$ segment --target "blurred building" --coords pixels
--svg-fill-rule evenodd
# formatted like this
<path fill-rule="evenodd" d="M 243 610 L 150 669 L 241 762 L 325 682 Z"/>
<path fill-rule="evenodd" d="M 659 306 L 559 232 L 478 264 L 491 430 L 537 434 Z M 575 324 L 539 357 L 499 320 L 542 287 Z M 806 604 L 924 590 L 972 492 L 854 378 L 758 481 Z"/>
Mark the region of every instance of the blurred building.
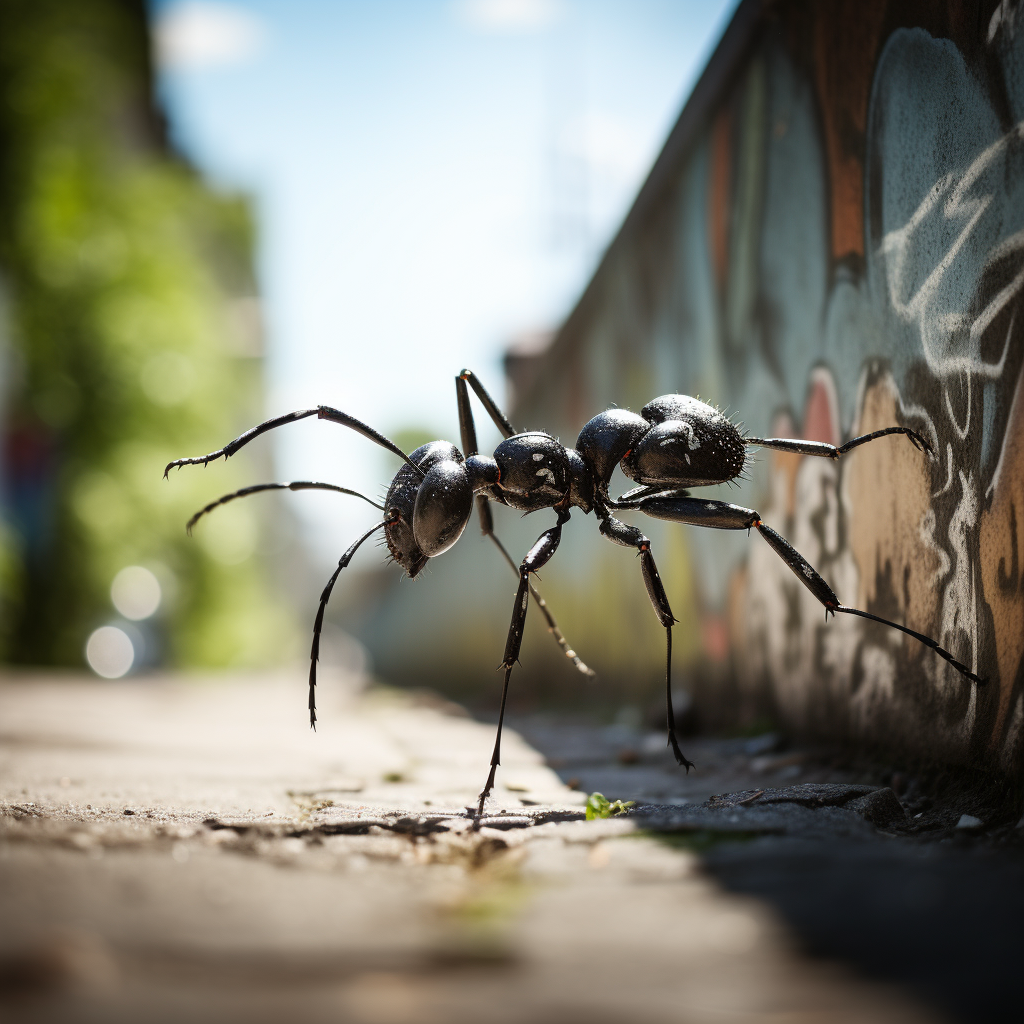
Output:
<path fill-rule="evenodd" d="M 504 361 L 506 404 L 511 408 L 516 407 L 521 401 L 525 401 L 537 386 L 537 377 L 545 363 L 544 358 L 555 337 L 555 332 L 548 330 L 534 330 L 521 333 L 511 340 L 505 350 Z"/>
<path fill-rule="evenodd" d="M 683 391 L 729 409 L 753 436 L 799 437 L 835 443 L 889 425 L 909 425 L 931 442 L 934 460 L 898 437 L 876 441 L 837 462 L 764 451 L 741 486 L 715 495 L 757 509 L 816 566 L 843 601 L 933 636 L 989 682 L 976 687 L 910 637 L 847 615 L 825 624 L 821 607 L 761 538 L 634 520 L 650 533 L 679 625 L 678 670 L 709 720 L 736 723 L 766 714 L 794 729 L 1017 772 L 1024 738 L 1024 590 L 1019 538 L 1024 537 L 1024 304 L 1024 4 L 775 1 L 743 0 L 628 215 L 579 302 L 547 350 L 524 371 L 513 358 L 516 426 L 546 429 L 571 445 L 586 419 L 613 404 L 638 409 L 657 394 Z M 369 633 L 378 665 L 390 674 L 418 673 L 452 692 L 478 687 L 501 655 L 515 580 L 482 542 L 466 539 L 434 568 L 434 581 L 400 586 Z M 592 523 L 577 515 L 540 585 L 581 654 L 599 670 L 609 693 L 638 700 L 656 685 L 662 638 L 629 552 L 600 541 Z M 533 614 L 517 692 L 536 695 L 550 686 L 585 697 L 588 686 L 560 665 Z M 517 558 L 549 523 L 548 512 L 504 527 Z"/>
<path fill-rule="evenodd" d="M 211 439 L 229 438 L 262 416 L 262 342 L 253 266 L 254 224 L 245 199 L 211 191 L 170 147 L 154 96 L 147 9 L 143 0 L 8 0 L 0 6 L 0 332 L 3 426 L 2 634 L 4 659 L 21 663 L 81 665 L 87 636 L 118 616 L 111 602 L 111 582 L 125 566 L 144 566 L 161 583 L 162 597 L 155 619 L 130 627 L 148 648 L 135 654 L 149 664 L 239 664 L 266 661 L 287 646 L 291 623 L 272 597 L 257 551 L 268 530 L 256 507 L 231 510 L 210 535 L 188 540 L 183 524 L 210 499 L 210 476 L 183 474 L 161 481 L 163 466 L 173 458 L 209 451 Z M 252 479 L 258 469 L 229 465 L 216 474 L 220 494 Z"/>

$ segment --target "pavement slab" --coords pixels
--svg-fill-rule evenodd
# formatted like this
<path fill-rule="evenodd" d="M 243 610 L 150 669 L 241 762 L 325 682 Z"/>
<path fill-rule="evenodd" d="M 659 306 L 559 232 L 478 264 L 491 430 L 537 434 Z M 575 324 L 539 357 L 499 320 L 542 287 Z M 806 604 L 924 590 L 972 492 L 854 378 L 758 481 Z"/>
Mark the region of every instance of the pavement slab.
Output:
<path fill-rule="evenodd" d="M 597 771 L 620 772 L 613 796 L 637 797 L 620 775 L 636 768 L 655 794 L 690 784 L 690 796 L 638 800 L 628 814 L 587 821 L 582 791 L 569 788 L 539 750 L 508 729 L 495 797 L 480 821 L 470 811 L 486 773 L 494 731 L 440 700 L 379 689 L 362 692 L 358 680 L 338 677 L 321 686 L 323 708 L 316 734 L 305 723 L 304 677 L 296 674 L 155 678 L 110 683 L 75 675 L 8 675 L 0 685 L 0 1012 L 9 1021 L 270 1020 L 385 1022 L 475 1021 L 922 1022 L 948 1018 L 901 986 L 869 979 L 840 961 L 808 957 L 790 920 L 727 863 L 728 852 L 768 844 L 827 842 L 875 849 L 900 801 L 867 784 L 823 779 L 791 784 L 751 785 L 751 748 L 703 748 L 723 768 L 685 783 L 661 762 L 625 765 L 615 759 L 622 737 L 610 739 L 611 765 L 596 758 L 594 736 L 577 735 Z M 726 777 L 743 782 L 732 792 L 707 793 Z M 727 857 L 709 869 L 708 849 Z"/>

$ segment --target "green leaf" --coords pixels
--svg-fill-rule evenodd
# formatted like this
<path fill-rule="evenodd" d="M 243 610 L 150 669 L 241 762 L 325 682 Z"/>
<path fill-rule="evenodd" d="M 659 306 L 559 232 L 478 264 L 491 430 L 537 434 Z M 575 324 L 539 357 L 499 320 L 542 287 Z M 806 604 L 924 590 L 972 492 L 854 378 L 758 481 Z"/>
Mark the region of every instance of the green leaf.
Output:
<path fill-rule="evenodd" d="M 589 795 L 586 802 L 586 820 L 593 820 L 599 818 L 606 818 L 610 816 L 611 812 L 611 803 L 600 792 L 596 792 Z"/>
<path fill-rule="evenodd" d="M 586 802 L 586 820 L 604 819 L 616 815 L 624 814 L 635 805 L 635 801 L 624 801 L 620 800 L 610 801 L 601 793 L 596 792 L 589 795 Z"/>

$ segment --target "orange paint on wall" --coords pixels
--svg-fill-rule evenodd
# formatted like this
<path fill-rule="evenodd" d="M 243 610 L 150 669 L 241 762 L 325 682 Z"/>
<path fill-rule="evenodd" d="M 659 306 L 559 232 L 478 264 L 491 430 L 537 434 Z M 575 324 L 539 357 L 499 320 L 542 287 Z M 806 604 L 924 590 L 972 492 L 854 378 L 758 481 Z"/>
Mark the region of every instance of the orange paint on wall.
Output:
<path fill-rule="evenodd" d="M 858 608 L 870 609 L 879 597 L 877 590 L 880 581 L 887 578 L 899 605 L 898 615 L 908 627 L 932 636 L 938 621 L 940 591 L 937 585 L 944 572 L 937 540 L 928 541 L 934 530 L 934 515 L 931 511 L 931 468 L 928 458 L 903 437 L 888 438 L 874 442 L 869 451 L 860 447 L 845 457 L 846 488 L 849 496 L 849 546 L 859 570 Z M 899 395 L 893 379 L 886 377 L 867 388 L 859 415 L 858 433 L 867 433 L 899 423 Z M 913 657 L 921 658 L 927 650 L 909 637 L 904 637 L 905 650 Z"/>
<path fill-rule="evenodd" d="M 805 408 L 803 434 L 803 439 L 837 445 L 841 442 L 839 437 L 837 400 L 831 376 L 819 369 L 812 372 L 810 386 Z"/>
<path fill-rule="evenodd" d="M 885 0 L 834 0 L 827 4 L 812 4 L 815 17 L 814 34 L 817 91 L 823 119 L 830 196 L 831 252 L 835 260 L 850 255 L 864 256 L 864 165 L 865 133 L 870 92 L 886 9 Z"/>
<path fill-rule="evenodd" d="M 728 275 L 730 218 L 732 183 L 732 109 L 727 103 L 721 107 L 714 120 L 711 139 L 708 196 L 708 232 L 712 266 L 719 295 L 724 292 Z"/>

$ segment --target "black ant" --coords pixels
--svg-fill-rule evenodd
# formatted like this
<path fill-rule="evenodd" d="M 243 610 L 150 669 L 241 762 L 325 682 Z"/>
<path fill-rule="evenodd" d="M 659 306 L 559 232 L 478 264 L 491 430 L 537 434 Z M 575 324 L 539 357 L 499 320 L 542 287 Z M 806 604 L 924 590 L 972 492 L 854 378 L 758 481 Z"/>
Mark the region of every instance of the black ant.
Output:
<path fill-rule="evenodd" d="M 542 431 L 517 432 L 473 373 L 465 369 L 455 380 L 463 452 L 447 441 L 433 441 L 406 455 L 393 442 L 352 416 L 324 405 L 269 419 L 207 456 L 175 460 L 164 469 L 227 458 L 267 430 L 313 416 L 349 427 L 401 458 L 404 462 L 391 483 L 383 505 L 347 488 L 313 481 L 261 484 L 233 492 L 204 507 L 188 523 L 189 532 L 200 517 L 230 500 L 266 490 L 328 489 L 362 498 L 384 512 L 384 518 L 347 549 L 323 591 L 314 624 L 308 699 L 311 726 L 315 727 L 316 668 L 325 609 L 338 576 L 363 542 L 382 528 L 392 557 L 411 578 L 419 574 L 429 559 L 441 555 L 457 542 L 469 521 L 475 501 L 483 533 L 493 541 L 520 579 L 503 658 L 504 677 L 496 739 L 487 780 L 479 798 L 478 817 L 494 784 L 510 675 L 519 655 L 530 595 L 540 608 L 556 641 L 581 672 L 593 674 L 568 644 L 530 579 L 554 555 L 572 508 L 597 515 L 600 533 L 614 543 L 637 550 L 644 582 L 657 617 L 666 630 L 666 701 L 668 742 L 680 767 L 694 768 L 677 743 L 671 693 L 672 612 L 645 534 L 613 517 L 612 511 L 639 511 L 658 519 L 718 529 L 757 530 L 824 607 L 826 615 L 844 612 L 880 622 L 916 638 L 976 684 L 984 682 L 934 640 L 911 629 L 868 612 L 842 605 L 824 579 L 783 537 L 763 523 L 757 511 L 721 501 L 690 496 L 686 488 L 729 482 L 742 475 L 749 446 L 836 459 L 862 444 L 892 434 L 905 435 L 917 449 L 931 453 L 930 445 L 912 429 L 894 426 L 853 438 L 840 446 L 796 439 L 747 437 L 718 410 L 692 397 L 675 394 L 655 398 L 638 413 L 613 408 L 592 418 L 581 431 L 573 450 Z M 489 503 L 493 501 L 527 513 L 547 508 L 556 512 L 557 525 L 543 532 L 518 567 L 495 534 Z M 490 457 L 479 453 L 469 394 L 470 386 L 505 439 Z M 617 465 L 638 486 L 616 499 L 609 497 L 608 484 Z"/>

